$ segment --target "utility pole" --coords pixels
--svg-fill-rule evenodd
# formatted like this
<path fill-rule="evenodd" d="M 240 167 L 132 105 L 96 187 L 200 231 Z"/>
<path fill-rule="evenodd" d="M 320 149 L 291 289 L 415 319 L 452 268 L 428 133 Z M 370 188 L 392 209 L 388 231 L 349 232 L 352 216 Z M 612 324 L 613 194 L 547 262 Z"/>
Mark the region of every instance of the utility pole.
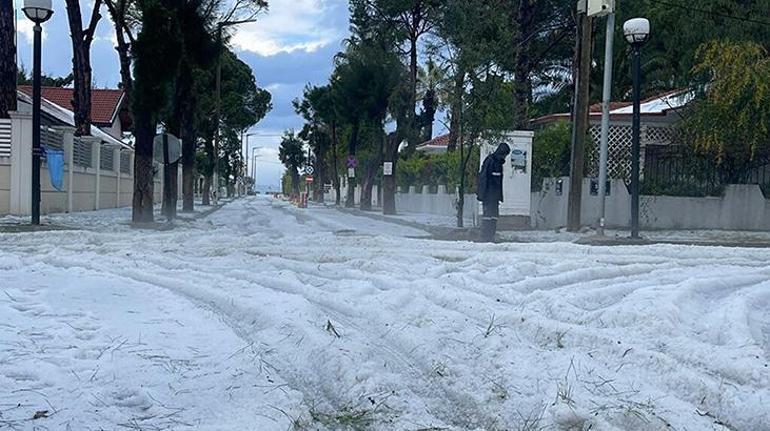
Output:
<path fill-rule="evenodd" d="M 606 186 L 608 175 L 608 145 L 610 121 L 610 115 L 611 93 L 613 70 L 613 49 L 615 22 L 616 14 L 613 7 L 613 11 L 607 16 L 605 47 L 604 77 L 603 88 L 602 115 L 600 146 L 599 182 L 598 189 L 600 205 L 599 217 L 597 221 L 597 234 L 604 235 L 606 204 Z"/>
<path fill-rule="evenodd" d="M 568 197 L 568 231 L 575 232 L 581 228 L 581 214 L 582 184 L 584 175 L 585 143 L 588 128 L 591 50 L 592 46 L 592 19 L 587 12 L 586 1 L 584 0 L 578 3 L 578 12 L 579 18 L 576 57 L 578 63 L 575 69 L 576 75 L 574 80 L 575 90 L 572 122 L 573 126 L 569 192 Z"/>

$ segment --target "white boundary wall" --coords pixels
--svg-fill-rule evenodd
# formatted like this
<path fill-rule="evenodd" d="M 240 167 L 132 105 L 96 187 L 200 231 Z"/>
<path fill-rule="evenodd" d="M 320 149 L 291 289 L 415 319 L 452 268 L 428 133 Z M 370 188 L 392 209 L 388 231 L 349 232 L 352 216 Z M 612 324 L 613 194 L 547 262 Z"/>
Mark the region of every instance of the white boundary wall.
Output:
<path fill-rule="evenodd" d="M 73 157 L 74 129 L 65 127 L 57 129 L 62 133 L 62 147 L 65 153 L 65 166 L 62 191 L 52 188 L 47 164 L 43 162 L 41 168 L 41 214 L 61 212 L 86 211 L 131 206 L 133 197 L 133 150 L 103 144 L 99 139 L 88 137 L 84 139 L 92 145 L 90 168 L 75 165 Z M 32 129 L 31 114 L 24 112 L 11 113 L 11 148 L 10 157 L 0 156 L 0 216 L 8 214 L 19 215 L 29 215 L 31 211 L 31 152 L 32 144 L 31 135 Z M 112 169 L 106 170 L 100 168 L 100 154 L 106 151 L 114 152 Z M 120 172 L 120 151 L 130 151 L 129 174 Z M 159 172 L 155 180 L 155 201 L 160 202 L 162 191 Z"/>
<path fill-rule="evenodd" d="M 728 185 L 723 196 L 711 197 L 640 196 L 640 221 L 642 229 L 706 229 L 729 230 L 770 230 L 770 199 L 766 199 L 758 185 Z M 554 229 L 566 226 L 569 177 L 544 180 L 542 190 L 531 194 L 530 226 L 536 229 Z M 419 194 L 416 187 L 410 187 L 406 193 L 402 190 L 396 196 L 397 213 L 409 213 L 455 217 L 456 194 L 446 192 L 446 188 L 440 185 L 437 193 L 431 193 L 428 186 L 422 186 Z M 606 201 L 606 228 L 627 228 L 630 223 L 630 196 L 623 180 L 613 180 Z M 593 226 L 598 217 L 599 197 L 590 193 L 590 179 L 585 179 L 583 186 L 583 201 L 581 211 L 582 225 Z M 465 218 L 470 219 L 477 215 L 478 208 L 474 193 L 465 196 Z M 327 202 L 334 202 L 333 191 L 326 195 Z M 558 193 L 557 181 L 561 181 L 561 193 Z M 343 186 L 343 201 L 346 194 Z"/>

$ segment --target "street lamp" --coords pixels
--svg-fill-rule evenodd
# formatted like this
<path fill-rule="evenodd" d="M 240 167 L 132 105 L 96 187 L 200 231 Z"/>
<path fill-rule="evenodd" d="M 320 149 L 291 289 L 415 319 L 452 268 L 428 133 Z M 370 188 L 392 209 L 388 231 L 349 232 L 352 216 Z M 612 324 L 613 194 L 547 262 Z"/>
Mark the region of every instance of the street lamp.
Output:
<path fill-rule="evenodd" d="M 41 191 L 40 179 L 41 161 L 41 47 L 42 23 L 50 19 L 53 14 L 52 0 L 25 0 L 22 10 L 25 14 L 34 24 L 33 67 L 33 96 L 32 100 L 33 118 L 32 145 L 32 187 L 31 224 L 40 225 L 40 213 Z"/>
<path fill-rule="evenodd" d="M 633 61 L 632 67 L 633 81 L 633 111 L 631 165 L 631 238 L 639 239 L 639 207 L 640 181 L 640 127 L 641 119 L 640 108 L 641 86 L 641 47 L 650 39 L 650 22 L 644 18 L 635 18 L 625 22 L 623 29 L 626 40 L 631 44 Z"/>
<path fill-rule="evenodd" d="M 215 190 L 214 197 L 214 205 L 218 205 L 219 185 L 219 141 L 221 106 L 221 61 L 225 48 L 222 39 L 222 33 L 224 28 L 238 25 L 246 23 L 250 23 L 256 21 L 253 19 L 244 19 L 246 20 L 228 21 L 217 23 L 216 28 L 216 40 L 221 50 L 217 56 L 216 63 L 215 91 L 216 95 L 215 111 L 216 131 L 214 138 L 214 150 L 215 154 L 213 179 Z"/>

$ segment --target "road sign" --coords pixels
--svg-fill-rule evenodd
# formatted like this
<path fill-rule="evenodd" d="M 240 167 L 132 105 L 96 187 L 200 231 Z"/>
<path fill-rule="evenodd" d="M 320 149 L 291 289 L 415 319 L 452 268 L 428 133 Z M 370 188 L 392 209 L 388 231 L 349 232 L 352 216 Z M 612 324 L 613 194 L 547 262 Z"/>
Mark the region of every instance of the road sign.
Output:
<path fill-rule="evenodd" d="M 314 174 L 314 167 L 312 166 L 306 166 L 304 172 L 305 170 L 305 174 L 310 175 Z"/>
<path fill-rule="evenodd" d="M 181 157 L 181 149 L 182 143 L 180 139 L 171 134 L 166 134 L 168 147 L 169 163 L 176 163 Z M 164 163 L 163 134 L 157 134 L 153 141 L 153 156 L 154 160 L 161 164 Z"/>
<path fill-rule="evenodd" d="M 357 161 L 354 155 L 349 155 L 346 163 L 346 167 L 349 169 L 353 169 L 357 167 Z"/>
<path fill-rule="evenodd" d="M 314 182 L 314 178 L 311 176 L 307 176 L 305 179 L 307 183 L 312 183 Z"/>
<path fill-rule="evenodd" d="M 383 165 L 383 175 L 388 176 L 392 176 L 393 174 L 393 162 L 384 162 Z"/>

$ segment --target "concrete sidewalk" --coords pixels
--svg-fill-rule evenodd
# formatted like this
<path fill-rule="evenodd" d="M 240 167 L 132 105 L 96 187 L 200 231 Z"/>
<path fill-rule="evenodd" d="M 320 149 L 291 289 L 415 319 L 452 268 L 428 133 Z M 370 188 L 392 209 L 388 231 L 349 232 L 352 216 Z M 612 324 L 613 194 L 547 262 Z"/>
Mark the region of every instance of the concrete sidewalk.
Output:
<path fill-rule="evenodd" d="M 496 242 L 503 243 L 567 242 L 592 246 L 635 246 L 658 244 L 696 246 L 762 248 L 770 248 L 770 232 L 758 231 L 721 231 L 715 230 L 649 231 L 641 232 L 641 239 L 630 239 L 630 232 L 617 230 L 608 230 L 605 236 L 599 236 L 592 228 L 586 228 L 580 233 L 570 233 L 563 230 L 532 230 L 498 231 Z M 389 216 L 374 212 L 368 212 L 353 208 L 333 207 L 342 212 L 412 228 L 420 229 L 430 233 L 433 239 L 447 241 L 478 241 L 478 228 L 466 228 L 432 225 L 402 218 L 401 216 Z"/>

